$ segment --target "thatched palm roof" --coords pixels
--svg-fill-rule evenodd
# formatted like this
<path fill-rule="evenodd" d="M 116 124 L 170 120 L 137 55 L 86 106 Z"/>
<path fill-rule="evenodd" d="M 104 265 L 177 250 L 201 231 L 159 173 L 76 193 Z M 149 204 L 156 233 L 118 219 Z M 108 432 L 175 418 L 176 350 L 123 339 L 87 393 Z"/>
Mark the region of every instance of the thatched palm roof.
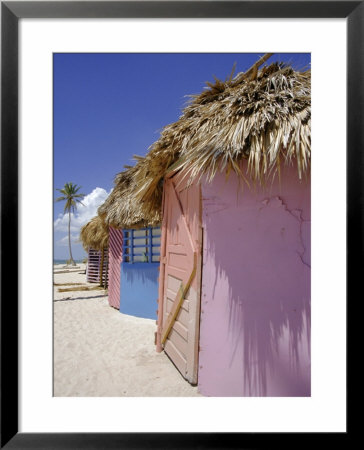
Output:
<path fill-rule="evenodd" d="M 109 236 L 109 231 L 107 225 L 98 215 L 90 220 L 87 224 L 82 227 L 80 233 L 80 239 L 86 252 L 90 248 L 101 251 L 108 246 Z"/>
<path fill-rule="evenodd" d="M 208 180 L 212 180 L 216 173 L 234 171 L 248 183 L 264 182 L 278 171 L 282 163 L 295 163 L 300 180 L 309 169 L 311 148 L 311 71 L 295 72 L 290 66 L 274 63 L 260 70 L 255 66 L 246 73 L 241 73 L 224 81 L 216 79 L 214 83 L 208 83 L 208 88 L 200 94 L 193 96 L 178 121 L 165 127 L 160 137 L 150 148 L 145 158 L 139 157 L 136 166 L 119 175 L 112 195 L 99 210 L 104 216 L 106 221 L 131 226 L 141 220 L 153 222 L 161 213 L 162 186 L 163 178 L 170 169 L 184 169 L 191 182 L 205 174 Z"/>
<path fill-rule="evenodd" d="M 156 208 L 149 202 L 140 202 L 135 200 L 134 195 L 138 188 L 136 183 L 135 174 L 139 168 L 138 163 L 134 167 L 126 166 L 126 170 L 120 173 L 115 177 L 113 190 L 104 203 L 98 208 L 98 213 L 104 222 L 116 228 L 139 228 L 149 226 L 155 226 L 161 223 L 161 219 L 160 208 Z M 160 191 L 157 196 L 162 196 Z"/>

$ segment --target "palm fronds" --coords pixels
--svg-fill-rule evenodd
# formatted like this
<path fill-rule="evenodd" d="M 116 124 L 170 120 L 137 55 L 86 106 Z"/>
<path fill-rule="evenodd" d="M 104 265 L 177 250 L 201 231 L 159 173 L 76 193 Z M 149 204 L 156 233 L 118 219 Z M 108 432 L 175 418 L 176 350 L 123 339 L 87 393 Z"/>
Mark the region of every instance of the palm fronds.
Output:
<path fill-rule="evenodd" d="M 77 184 L 70 183 L 66 183 L 62 189 L 55 189 L 63 195 L 55 199 L 56 202 L 62 201 L 66 201 L 64 208 L 64 213 L 69 212 L 74 212 L 77 207 L 77 203 L 82 203 L 81 199 L 86 195 L 78 193 L 82 186 L 77 186 Z"/>
<path fill-rule="evenodd" d="M 100 251 L 108 247 L 109 235 L 109 231 L 107 225 L 98 215 L 90 220 L 87 224 L 82 227 L 80 233 L 80 239 L 86 252 L 90 248 Z"/>
<path fill-rule="evenodd" d="M 150 147 L 146 157 L 137 157 L 137 164 L 116 176 L 114 190 L 98 212 L 106 222 L 117 227 L 129 227 L 149 225 L 160 221 L 161 216 L 162 186 L 164 176 L 172 169 L 183 170 L 191 182 L 204 176 L 210 182 L 218 172 L 224 172 L 228 175 L 232 170 L 247 183 L 264 183 L 277 172 L 279 173 L 281 164 L 295 164 L 299 180 L 309 170 L 311 150 L 311 71 L 298 72 L 283 64 L 274 63 L 259 70 L 259 66 L 268 58 L 266 54 L 248 71 L 233 78 L 233 73 L 224 81 L 216 79 L 202 93 L 190 97 L 190 101 L 178 121 L 163 128 L 160 138 Z"/>

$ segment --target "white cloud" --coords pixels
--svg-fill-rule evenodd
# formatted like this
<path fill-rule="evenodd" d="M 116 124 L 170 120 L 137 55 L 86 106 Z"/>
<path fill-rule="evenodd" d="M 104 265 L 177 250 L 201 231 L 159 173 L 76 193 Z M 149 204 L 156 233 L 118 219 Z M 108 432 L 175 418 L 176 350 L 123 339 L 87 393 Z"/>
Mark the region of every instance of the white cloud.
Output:
<path fill-rule="evenodd" d="M 91 220 L 91 219 L 97 215 L 97 210 L 100 205 L 106 200 L 111 191 L 109 193 L 103 188 L 96 187 L 92 192 L 84 197 L 82 201 L 83 204 L 77 204 L 77 209 L 74 214 L 71 212 L 71 232 L 75 233 L 74 235 L 78 238 L 81 227 Z M 68 232 L 68 223 L 69 217 L 68 213 L 64 214 L 59 214 L 58 218 L 54 222 L 54 230 L 60 232 Z"/>
<path fill-rule="evenodd" d="M 65 236 L 57 241 L 56 240 L 56 245 L 61 246 L 67 246 L 68 248 L 68 235 Z M 79 243 L 79 235 L 75 234 L 71 234 L 71 243 Z"/>

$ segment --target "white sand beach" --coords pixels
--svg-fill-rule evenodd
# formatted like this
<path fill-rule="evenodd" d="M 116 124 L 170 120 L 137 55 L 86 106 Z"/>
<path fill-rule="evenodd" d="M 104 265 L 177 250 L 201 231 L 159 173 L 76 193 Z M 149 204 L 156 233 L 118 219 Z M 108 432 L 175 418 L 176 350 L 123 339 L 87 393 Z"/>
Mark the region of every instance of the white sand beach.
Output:
<path fill-rule="evenodd" d="M 191 386 L 180 374 L 165 354 L 156 352 L 154 344 L 155 321 L 128 316 L 109 306 L 106 291 L 102 289 L 88 291 L 76 290 L 69 292 L 58 292 L 59 289 L 95 286 L 95 284 L 86 283 L 85 264 L 78 264 L 77 268 L 66 268 L 62 265 L 54 265 L 54 396 L 86 397 L 157 396 L 162 397 L 199 396 L 197 387 Z"/>

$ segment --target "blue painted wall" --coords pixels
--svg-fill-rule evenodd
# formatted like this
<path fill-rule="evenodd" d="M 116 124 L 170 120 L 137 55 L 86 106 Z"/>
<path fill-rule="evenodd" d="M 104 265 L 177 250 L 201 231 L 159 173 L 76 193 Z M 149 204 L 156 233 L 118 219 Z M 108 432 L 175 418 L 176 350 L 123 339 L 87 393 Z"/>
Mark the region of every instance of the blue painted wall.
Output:
<path fill-rule="evenodd" d="M 157 300 L 158 296 L 159 263 L 154 264 L 142 263 L 121 263 L 120 303 L 120 312 L 138 317 L 144 318 L 157 319 L 156 313 L 158 306 Z"/>

